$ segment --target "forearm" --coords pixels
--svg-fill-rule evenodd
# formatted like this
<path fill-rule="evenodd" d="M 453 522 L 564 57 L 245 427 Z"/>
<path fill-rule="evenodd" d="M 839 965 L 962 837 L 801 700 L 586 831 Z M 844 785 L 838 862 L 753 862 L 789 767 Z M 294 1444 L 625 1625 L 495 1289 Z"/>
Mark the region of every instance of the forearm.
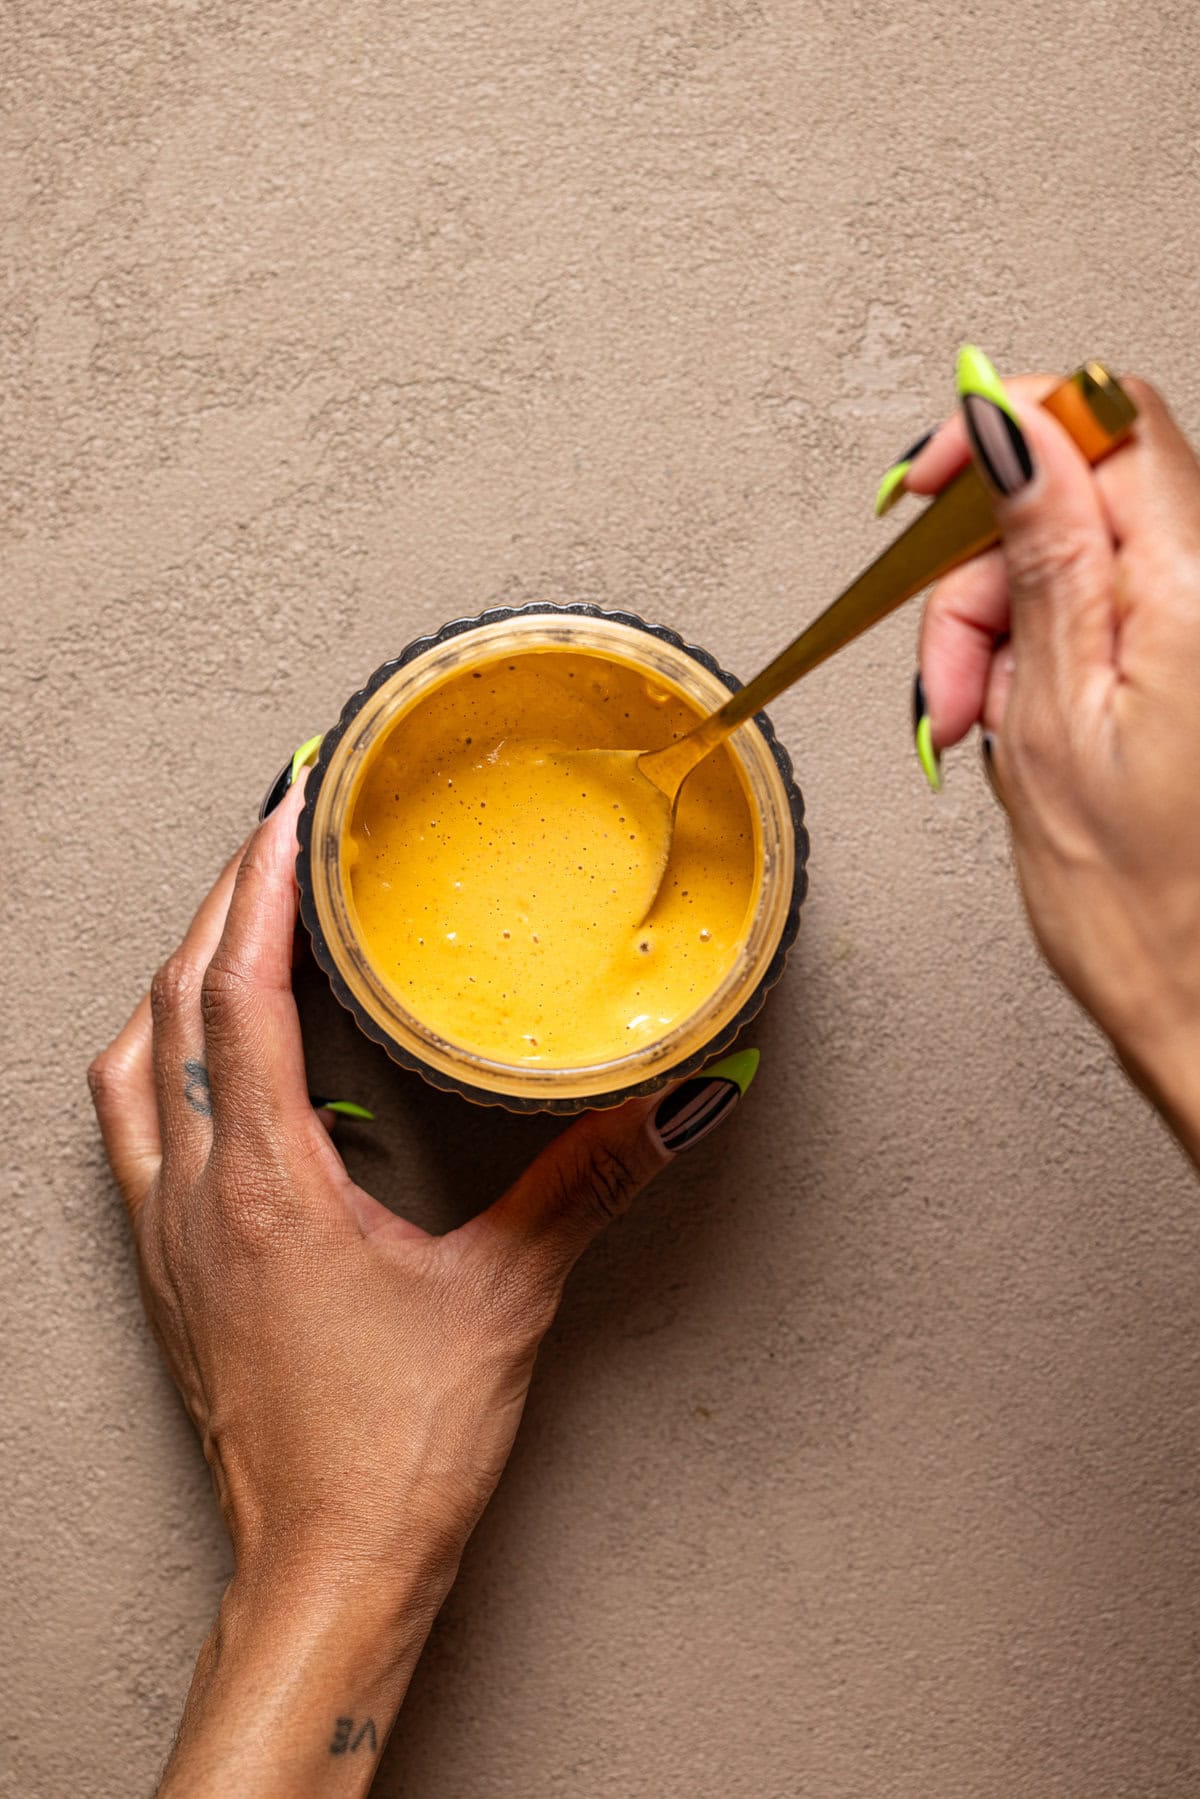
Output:
<path fill-rule="evenodd" d="M 327 1577 L 273 1576 L 268 1583 L 236 1577 L 225 1594 L 214 1628 L 200 1655 L 175 1746 L 159 1792 L 164 1799 L 308 1799 L 308 1795 L 353 1799 L 369 1790 L 382 1751 L 432 1623 L 456 1570 L 442 1561 L 404 1579 L 398 1591 L 377 1579 L 331 1582 Z"/>

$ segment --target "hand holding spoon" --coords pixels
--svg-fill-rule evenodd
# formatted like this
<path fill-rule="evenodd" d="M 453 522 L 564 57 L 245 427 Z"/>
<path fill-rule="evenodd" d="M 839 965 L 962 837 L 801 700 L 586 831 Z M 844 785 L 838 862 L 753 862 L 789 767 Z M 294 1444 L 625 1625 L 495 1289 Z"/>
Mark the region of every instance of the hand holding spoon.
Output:
<path fill-rule="evenodd" d="M 642 918 L 654 904 L 670 855 L 675 810 L 683 783 L 699 763 L 727 737 L 790 686 L 932 582 L 996 543 L 999 537 L 987 488 L 973 465 L 968 465 L 879 557 L 764 670 L 682 738 L 658 750 L 557 752 L 562 761 L 584 768 L 622 801 L 648 838 L 647 871 L 655 870 Z M 1099 362 L 1088 362 L 1040 402 L 1065 428 L 1091 464 L 1098 462 L 1126 438 L 1137 410 L 1114 376 Z"/>

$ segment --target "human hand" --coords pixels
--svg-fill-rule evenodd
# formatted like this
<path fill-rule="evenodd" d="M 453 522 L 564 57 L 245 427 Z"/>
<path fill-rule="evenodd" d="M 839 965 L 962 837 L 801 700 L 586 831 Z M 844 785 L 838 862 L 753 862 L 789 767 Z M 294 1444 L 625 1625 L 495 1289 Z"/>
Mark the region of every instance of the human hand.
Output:
<path fill-rule="evenodd" d="M 734 1058 L 734 1079 L 715 1077 L 584 1117 L 558 1138 L 503 1197 L 467 1224 L 438 1239 L 390 1212 L 354 1183 L 309 1101 L 290 967 L 297 903 L 293 866 L 302 780 L 227 867 L 130 1022 L 88 1072 L 106 1148 L 129 1213 L 148 1318 L 203 1443 L 235 1554 L 235 1576 L 201 1661 L 163 1793 L 265 1795 L 363 1791 L 430 1624 L 454 1576 L 462 1549 L 506 1462 L 538 1349 L 578 1254 L 660 1168 L 725 1115 L 753 1072 L 753 1051 Z"/>
<path fill-rule="evenodd" d="M 1124 382 L 1140 413 L 1130 440 L 1093 471 L 1055 420 L 1034 402 L 1055 383 L 1049 378 L 1018 378 L 1008 398 L 985 358 L 970 350 L 960 357 L 959 388 L 965 405 L 914 457 L 902 485 L 918 494 L 938 491 L 971 454 L 994 495 L 1002 545 L 944 579 L 929 597 L 921 631 L 916 721 L 928 774 L 938 784 L 940 752 L 980 722 L 992 781 L 1009 815 L 1017 872 L 1035 936 L 1052 967 L 1108 1033 L 1131 1072 L 1155 1099 L 1195 1158 L 1200 1159 L 1200 830 L 1196 825 L 1195 774 L 1200 764 L 1200 465 L 1158 394 L 1142 380 Z"/>

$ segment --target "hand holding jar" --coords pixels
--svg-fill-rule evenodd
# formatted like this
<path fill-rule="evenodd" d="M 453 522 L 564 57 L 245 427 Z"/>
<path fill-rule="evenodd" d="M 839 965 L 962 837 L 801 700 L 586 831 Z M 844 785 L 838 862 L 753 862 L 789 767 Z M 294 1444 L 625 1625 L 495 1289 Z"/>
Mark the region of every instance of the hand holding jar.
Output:
<path fill-rule="evenodd" d="M 589 1242 L 665 1164 L 724 1120 L 753 1076 L 757 1056 L 744 1051 L 699 1078 L 581 1118 L 503 1196 L 458 1230 L 436 1238 L 386 1209 L 352 1181 L 309 1097 L 290 970 L 296 912 L 295 829 L 305 781 L 301 778 L 222 875 L 128 1024 L 89 1072 L 100 1124 L 133 1230 L 147 1315 L 203 1444 L 235 1553 L 235 1572 L 197 1670 L 162 1793 L 294 1798 L 306 1792 L 364 1793 L 430 1625 L 512 1446 L 537 1351 L 572 1265 Z"/>

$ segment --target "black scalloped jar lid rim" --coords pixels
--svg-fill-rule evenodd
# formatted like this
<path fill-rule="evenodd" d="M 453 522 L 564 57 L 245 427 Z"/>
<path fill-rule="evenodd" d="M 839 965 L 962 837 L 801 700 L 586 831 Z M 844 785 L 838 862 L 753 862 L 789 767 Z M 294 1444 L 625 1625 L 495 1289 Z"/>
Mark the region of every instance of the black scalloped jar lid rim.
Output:
<path fill-rule="evenodd" d="M 681 650 L 719 679 L 733 693 L 743 684 L 702 647 L 690 643 L 670 627 L 652 624 L 631 611 L 606 609 L 587 602 L 564 603 L 537 601 L 518 607 L 493 607 L 480 614 L 451 621 L 435 633 L 415 638 L 395 657 L 378 666 L 365 683 L 347 699 L 336 723 L 326 732 L 308 778 L 303 809 L 298 820 L 296 872 L 300 895 L 300 911 L 316 958 L 340 1004 L 350 1013 L 362 1033 L 381 1047 L 396 1064 L 419 1075 L 427 1084 L 480 1105 L 497 1107 L 515 1113 L 553 1113 L 570 1115 L 615 1106 L 636 1095 L 649 1094 L 695 1073 L 724 1052 L 762 1008 L 769 992 L 779 981 L 799 928 L 800 912 L 808 887 L 809 836 L 806 828 L 803 797 L 796 782 L 791 759 L 765 713 L 756 714 L 754 722 L 770 750 L 787 792 L 795 843 L 793 888 L 784 927 L 770 964 L 742 1009 L 708 1042 L 684 1061 L 641 1082 L 607 1093 L 555 1099 L 500 1094 L 432 1067 L 398 1045 L 351 993 L 337 965 L 318 918 L 310 868 L 314 804 L 334 752 L 350 723 L 372 695 L 401 669 L 434 648 L 481 627 L 535 615 L 554 616 L 572 615 L 608 620 L 646 632 Z"/>

